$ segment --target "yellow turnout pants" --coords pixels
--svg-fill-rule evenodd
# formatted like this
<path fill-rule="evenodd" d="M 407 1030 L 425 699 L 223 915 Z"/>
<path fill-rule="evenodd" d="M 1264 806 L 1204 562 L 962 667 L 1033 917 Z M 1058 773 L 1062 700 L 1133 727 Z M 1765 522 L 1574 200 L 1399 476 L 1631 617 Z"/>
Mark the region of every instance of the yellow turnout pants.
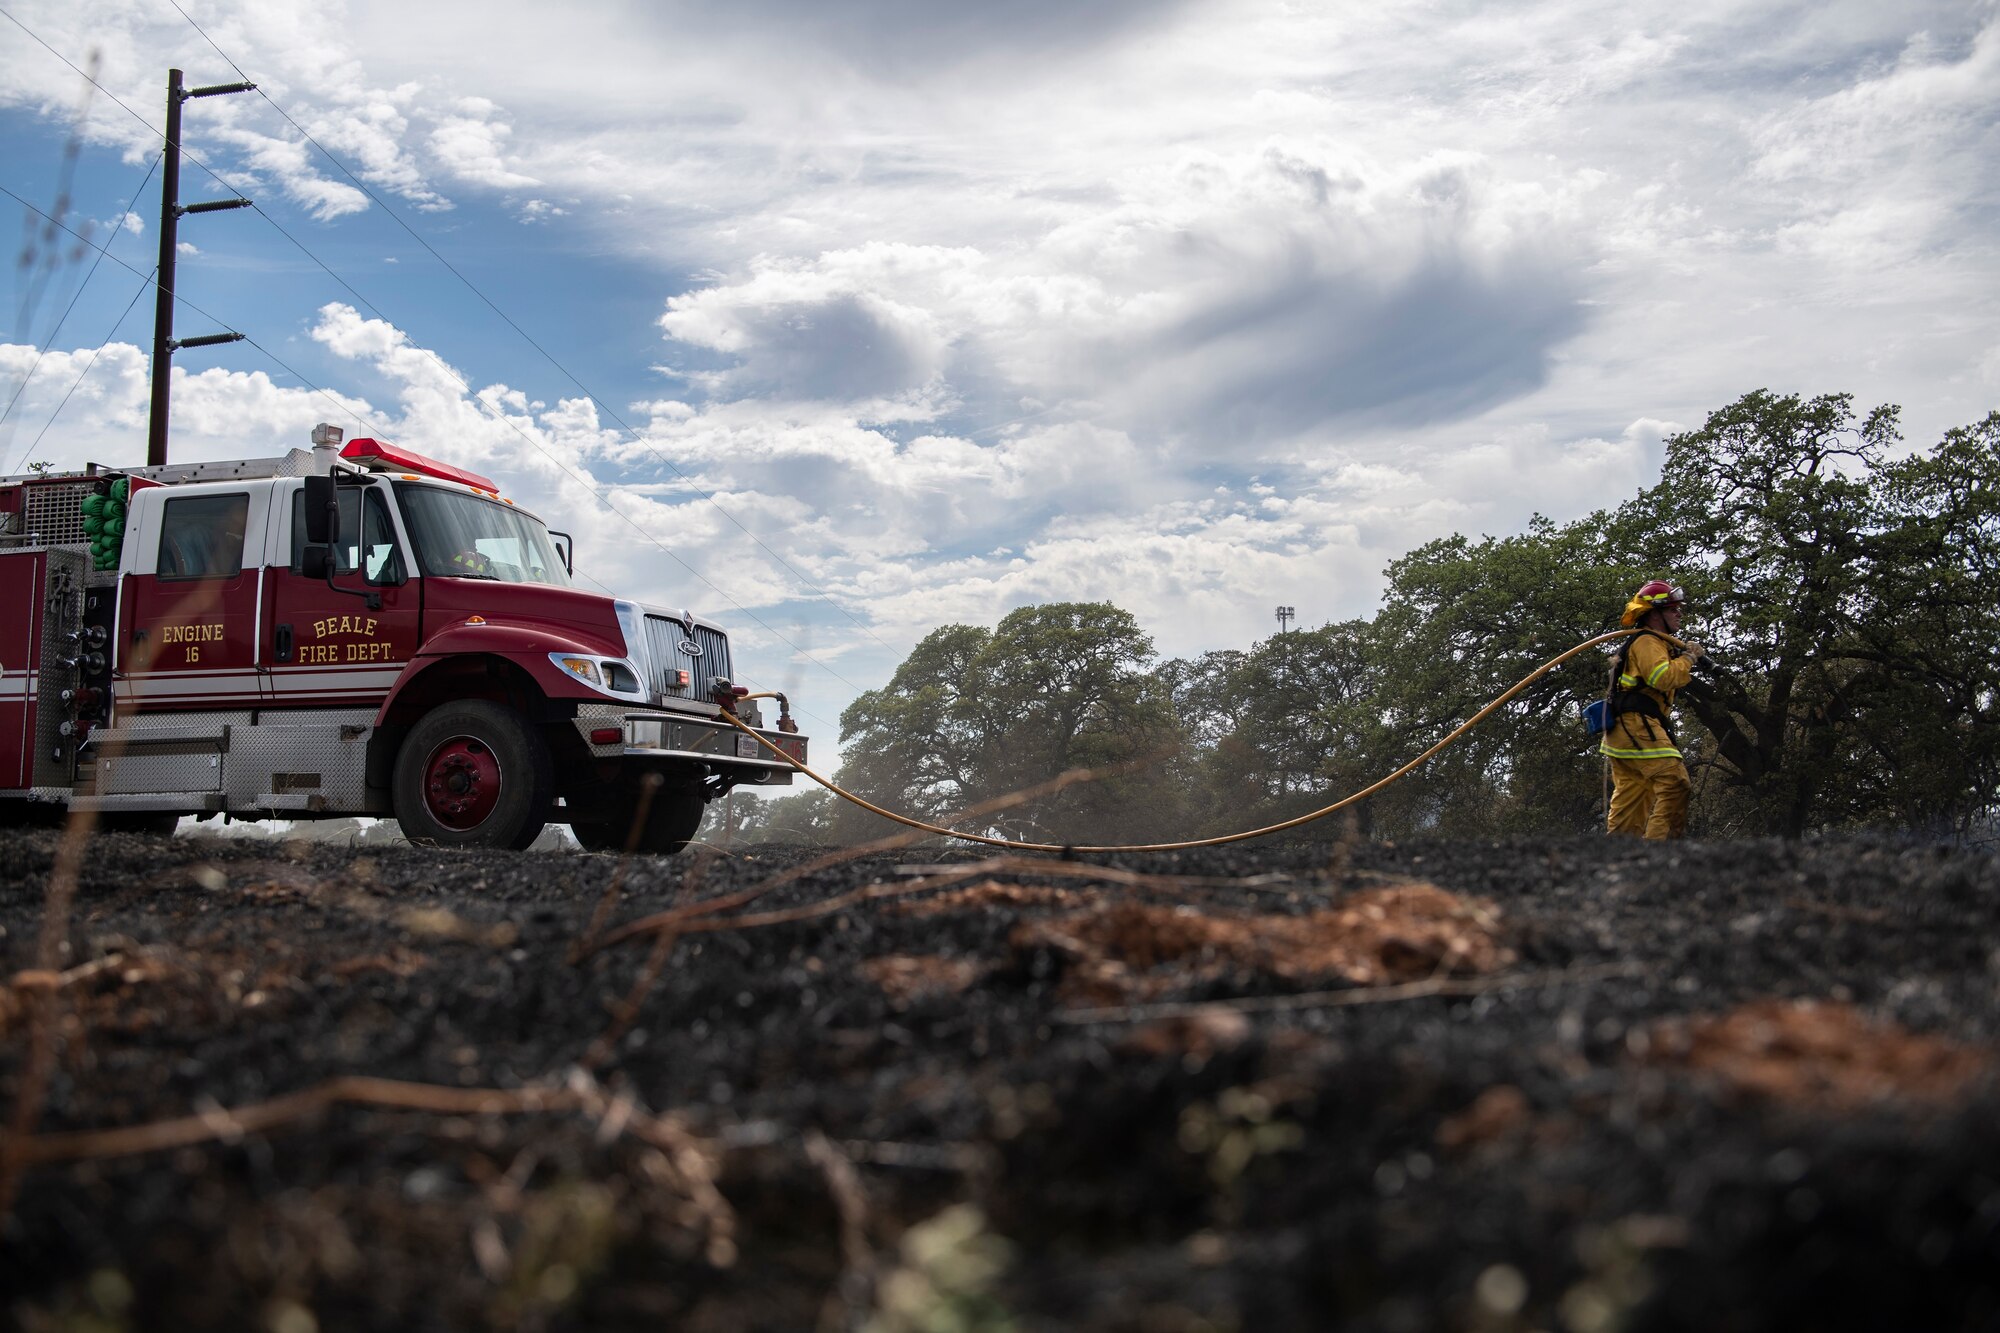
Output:
<path fill-rule="evenodd" d="M 1642 836 L 1649 839 L 1677 839 L 1685 834 L 1691 780 L 1682 759 L 1675 757 L 1630 759 L 1610 758 L 1613 786 L 1607 819 L 1609 833 Z"/>

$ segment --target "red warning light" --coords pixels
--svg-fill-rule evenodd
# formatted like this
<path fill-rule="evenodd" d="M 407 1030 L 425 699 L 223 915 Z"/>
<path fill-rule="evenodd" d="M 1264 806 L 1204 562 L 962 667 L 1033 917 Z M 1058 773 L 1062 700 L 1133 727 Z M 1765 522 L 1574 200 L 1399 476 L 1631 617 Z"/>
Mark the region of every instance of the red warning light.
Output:
<path fill-rule="evenodd" d="M 341 450 L 340 457 L 375 471 L 410 472 L 467 485 L 490 493 L 497 492 L 497 483 L 481 475 L 435 460 L 415 451 L 370 438 L 362 437 L 348 442 Z"/>

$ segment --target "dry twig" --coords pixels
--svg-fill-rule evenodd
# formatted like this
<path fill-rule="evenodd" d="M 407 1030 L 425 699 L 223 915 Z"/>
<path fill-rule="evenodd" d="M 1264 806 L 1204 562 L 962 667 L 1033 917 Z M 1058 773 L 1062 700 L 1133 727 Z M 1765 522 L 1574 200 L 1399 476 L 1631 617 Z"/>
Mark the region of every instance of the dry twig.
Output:
<path fill-rule="evenodd" d="M 822 1308 L 818 1326 L 825 1333 L 852 1328 L 871 1306 L 875 1276 L 875 1257 L 867 1236 L 868 1208 L 865 1188 L 848 1155 L 816 1128 L 805 1136 L 805 1155 L 821 1170 L 840 1219 L 841 1273 Z"/>
<path fill-rule="evenodd" d="M 1151 1021 L 1155 1019 L 1194 1018 L 1220 1013 L 1281 1012 L 1291 1010 L 1356 1006 L 1444 996 L 1461 997 L 1512 989 L 1558 986 L 1613 977 L 1638 975 L 1650 969 L 1640 963 L 1618 963 L 1594 967 L 1477 978 L 1448 978 L 1439 976 L 1401 984 L 1197 1002 L 1170 1002 L 1060 1011 L 1050 1021 L 1071 1025 Z"/>
<path fill-rule="evenodd" d="M 35 973 L 54 978 L 55 985 L 39 984 L 27 988 L 27 1052 L 5 1144 L 0 1144 L 0 1219 L 8 1215 L 28 1160 L 24 1153 L 41 1115 L 55 1061 L 56 1035 L 61 1019 L 63 985 L 61 963 L 84 850 L 98 820 L 94 811 L 73 812 L 57 847 L 37 942 Z"/>
<path fill-rule="evenodd" d="M 920 830 L 889 835 L 871 842 L 836 850 L 780 873 L 736 893 L 678 907 L 629 922 L 596 941 L 579 946 L 575 962 L 640 935 L 663 930 L 680 930 L 686 922 L 742 907 L 773 890 L 833 866 L 879 852 L 901 849 L 931 835 Z M 1091 769 L 1068 770 L 1049 781 L 978 804 L 948 818 L 960 820 L 1003 810 L 1100 775 Z"/>
<path fill-rule="evenodd" d="M 443 1115 L 586 1114 L 618 1135 L 628 1135 L 658 1150 L 671 1169 L 672 1182 L 691 1202 L 706 1226 L 710 1261 L 726 1266 L 735 1257 L 735 1214 L 717 1187 L 713 1148 L 670 1116 L 648 1113 L 627 1097 L 612 1097 L 580 1070 L 562 1087 L 543 1085 L 519 1089 L 461 1088 L 353 1075 L 337 1077 L 298 1092 L 235 1108 L 212 1107 L 188 1116 L 123 1127 L 43 1135 L 10 1141 L 11 1158 L 22 1166 L 111 1158 L 187 1147 L 208 1142 L 230 1141 L 291 1126 L 342 1104 Z"/>

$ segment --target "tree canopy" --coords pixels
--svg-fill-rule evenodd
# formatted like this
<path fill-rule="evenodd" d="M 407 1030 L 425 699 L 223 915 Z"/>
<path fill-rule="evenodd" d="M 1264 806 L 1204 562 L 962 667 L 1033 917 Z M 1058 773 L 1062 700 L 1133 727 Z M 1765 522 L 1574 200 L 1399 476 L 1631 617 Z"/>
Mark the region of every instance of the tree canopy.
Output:
<path fill-rule="evenodd" d="M 1541 662 L 1611 626 L 1634 586 L 1664 576 L 1689 590 L 1687 636 L 1701 640 L 1715 661 L 1682 696 L 1681 736 L 1696 777 L 1695 833 L 1713 836 L 1872 826 L 1963 832 L 2000 814 L 2000 412 L 1949 433 L 1930 450 L 1904 450 L 1895 406 L 1857 415 L 1846 393 L 1807 398 L 1757 390 L 1668 440 L 1658 483 L 1568 525 L 1537 517 L 1517 536 L 1433 540 L 1392 563 L 1378 614 L 1164 663 L 1131 615 L 1104 602 L 1021 607 L 992 628 L 948 624 L 922 639 L 885 687 L 860 696 L 842 716 L 843 783 L 889 807 L 934 819 L 1086 769 L 1094 776 L 979 817 L 980 826 L 1048 842 L 1147 840 L 1241 829 L 1302 813 L 1374 781 L 1436 740 Z M 1602 771 L 1576 715 L 1604 689 L 1609 657 L 1575 661 L 1539 681 L 1462 742 L 1365 804 L 1378 836 L 1589 830 L 1602 823 Z M 868 824 L 816 794 L 778 803 L 817 836 L 859 835 Z"/>

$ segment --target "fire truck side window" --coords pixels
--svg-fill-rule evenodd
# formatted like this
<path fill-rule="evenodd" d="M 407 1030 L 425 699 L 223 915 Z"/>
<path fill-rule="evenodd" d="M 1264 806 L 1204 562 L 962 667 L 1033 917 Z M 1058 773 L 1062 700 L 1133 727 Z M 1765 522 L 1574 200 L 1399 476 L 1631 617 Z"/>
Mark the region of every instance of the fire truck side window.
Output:
<path fill-rule="evenodd" d="M 156 571 L 161 579 L 176 580 L 234 577 L 242 571 L 249 502 L 247 493 L 180 497 L 164 502 L 161 540 Z"/>
<path fill-rule="evenodd" d="M 372 489 L 365 493 L 345 488 L 338 493 L 343 539 L 333 551 L 335 573 L 353 573 L 358 565 L 363 566 L 367 583 L 379 585 L 400 585 L 405 579 L 404 564 L 382 493 Z M 295 571 L 301 568 L 305 541 L 304 492 L 299 490 L 293 497 L 291 566 Z"/>

